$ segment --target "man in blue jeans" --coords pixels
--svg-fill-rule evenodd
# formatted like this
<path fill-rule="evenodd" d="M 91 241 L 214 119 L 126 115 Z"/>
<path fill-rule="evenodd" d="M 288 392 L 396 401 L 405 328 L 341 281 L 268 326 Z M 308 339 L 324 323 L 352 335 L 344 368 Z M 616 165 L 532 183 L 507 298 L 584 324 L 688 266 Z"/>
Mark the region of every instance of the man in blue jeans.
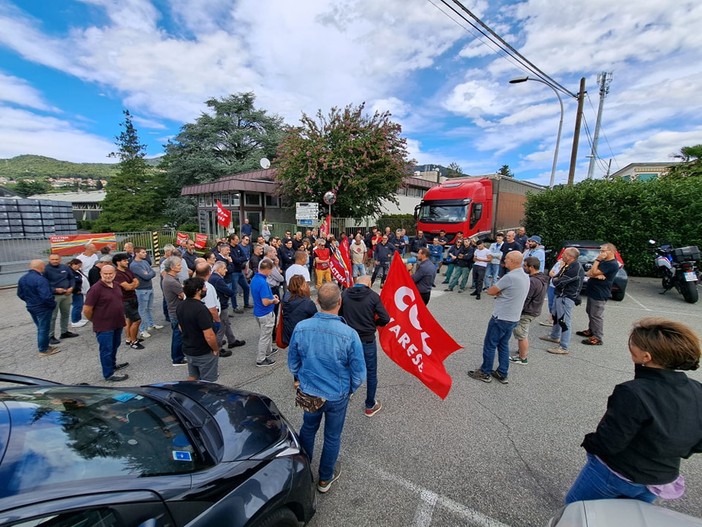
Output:
<path fill-rule="evenodd" d="M 483 351 L 483 363 L 479 369 L 469 371 L 468 375 L 472 378 L 488 383 L 494 378 L 503 384 L 508 384 L 509 354 L 509 342 L 512 332 L 519 321 L 524 302 L 529 291 L 530 282 L 528 276 L 522 268 L 523 257 L 521 252 L 514 250 L 506 254 L 504 261 L 506 271 L 496 284 L 490 287 L 485 293 L 496 297 L 492 316 L 490 320 L 484 340 Z M 498 370 L 493 370 L 496 349 L 498 353 Z"/>
<path fill-rule="evenodd" d="M 290 339 L 288 355 L 288 366 L 293 375 L 299 379 L 301 391 L 311 396 L 320 397 L 325 400 L 323 406 L 316 412 L 304 412 L 300 434 L 301 445 L 312 460 L 315 438 L 323 416 L 325 420 L 323 448 L 319 466 L 318 491 L 325 494 L 340 475 L 340 469 L 336 464 L 340 450 L 342 433 L 350 394 L 359 388 L 366 378 L 366 369 L 361 341 L 357 332 L 346 324 L 338 315 L 342 303 L 340 290 L 336 284 L 327 281 L 318 289 L 318 301 L 321 311 L 297 324 Z"/>
<path fill-rule="evenodd" d="M 122 330 L 126 325 L 123 301 L 122 288 L 115 284 L 116 268 L 111 265 L 104 265 L 100 272 L 101 280 L 89 289 L 83 308 L 83 313 L 87 320 L 91 320 L 99 347 L 99 356 L 101 364 L 103 377 L 109 382 L 119 382 L 128 379 L 128 374 L 117 374 L 116 371 L 124 368 L 130 364 L 126 362 L 118 364 L 115 359 L 121 340 Z"/>
<path fill-rule="evenodd" d="M 45 263 L 39 259 L 30 261 L 29 271 L 18 281 L 17 296 L 25 302 L 27 310 L 30 314 L 37 328 L 38 349 L 39 355 L 43 357 L 53 355 L 60 352 L 59 348 L 49 345 L 49 337 L 52 314 L 56 305 L 53 293 L 48 280 L 44 277 Z"/>
<path fill-rule="evenodd" d="M 345 290 L 342 296 L 342 303 L 339 313 L 350 327 L 356 331 L 361 339 L 367 373 L 367 393 L 365 403 L 365 415 L 370 418 L 383 408 L 381 402 L 375 398 L 377 387 L 377 358 L 376 327 L 388 325 L 390 317 L 383 305 L 378 294 L 370 288 L 371 281 L 369 276 L 365 275 L 357 278 L 354 286 Z"/>

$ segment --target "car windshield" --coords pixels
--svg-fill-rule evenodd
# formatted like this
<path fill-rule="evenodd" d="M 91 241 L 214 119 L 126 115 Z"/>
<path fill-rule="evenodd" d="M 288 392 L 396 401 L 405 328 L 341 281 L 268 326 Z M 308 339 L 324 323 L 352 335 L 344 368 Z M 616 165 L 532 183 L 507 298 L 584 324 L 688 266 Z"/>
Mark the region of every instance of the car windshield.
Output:
<path fill-rule="evenodd" d="M 160 403 L 137 392 L 95 388 L 59 387 L 28 387 L 0 393 L 0 404 L 4 403 L 11 415 L 12 429 L 0 470 L 0 497 L 16 494 L 42 486 L 87 479 L 120 476 L 140 477 L 191 472 L 203 468 L 205 463 L 192 444 L 176 416 Z"/>
<path fill-rule="evenodd" d="M 452 205 L 435 205 L 426 203 L 421 205 L 418 215 L 418 221 L 429 223 L 453 223 L 465 221 L 467 213 L 468 204 Z"/>
<path fill-rule="evenodd" d="M 578 261 L 583 264 L 588 263 L 592 263 L 598 257 L 599 253 L 599 248 L 579 248 L 580 255 L 579 256 Z"/>

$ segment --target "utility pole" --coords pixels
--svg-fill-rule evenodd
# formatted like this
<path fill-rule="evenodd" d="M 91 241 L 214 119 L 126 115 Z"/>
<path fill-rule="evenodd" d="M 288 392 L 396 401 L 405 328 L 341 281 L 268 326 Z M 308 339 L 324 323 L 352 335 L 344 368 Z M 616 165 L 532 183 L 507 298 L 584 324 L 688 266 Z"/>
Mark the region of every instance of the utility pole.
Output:
<path fill-rule="evenodd" d="M 575 126 L 569 173 L 567 185 L 572 186 L 574 182 L 575 168 L 576 168 L 578 147 L 583 109 L 585 92 L 585 76 L 580 81 L 580 86 L 577 98 L 578 98 L 578 103 Z"/>
<path fill-rule="evenodd" d="M 612 79 L 612 72 L 602 72 L 598 74 L 597 81 L 599 85 L 599 102 L 595 128 L 593 138 L 590 160 L 588 170 L 587 178 L 592 180 L 597 156 L 597 150 L 604 100 L 609 91 L 609 87 Z"/>

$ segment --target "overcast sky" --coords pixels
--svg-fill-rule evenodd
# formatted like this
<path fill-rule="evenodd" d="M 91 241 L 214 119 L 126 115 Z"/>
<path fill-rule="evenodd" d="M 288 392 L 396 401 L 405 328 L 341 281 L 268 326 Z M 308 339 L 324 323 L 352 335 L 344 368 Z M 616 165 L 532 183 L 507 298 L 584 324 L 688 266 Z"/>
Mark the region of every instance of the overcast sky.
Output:
<path fill-rule="evenodd" d="M 53 0 L 0 0 L 0 159 L 22 154 L 38 154 L 71 161 L 108 162 L 125 108 L 129 109 L 150 157 L 161 153 L 163 144 L 203 111 L 205 99 L 253 90 L 257 106 L 296 124 L 302 114 L 365 101 L 369 109 L 389 110 L 400 124 L 417 163 L 459 164 L 467 174 L 491 173 L 507 163 L 518 177 L 548 183 L 560 112 L 555 92 L 536 81 L 510 85 L 508 80 L 527 74 L 512 61 L 480 39 L 439 0 Z M 470 1 L 463 4 L 542 70 L 575 94 L 581 76 L 586 78 L 585 122 L 593 134 L 598 102 L 597 73 L 605 70 L 614 74 L 605 104 L 595 177 L 602 177 L 611 158 L 613 172 L 632 162 L 668 161 L 682 146 L 702 143 L 702 4 L 698 1 L 656 2 L 652 0 L 594 0 L 584 3 L 543 0 L 514 1 Z M 564 182 L 568 172 L 576 108 L 575 100 L 564 93 L 565 116 L 556 182 Z M 576 176 L 578 180 L 586 177 L 590 143 L 583 127 Z"/>

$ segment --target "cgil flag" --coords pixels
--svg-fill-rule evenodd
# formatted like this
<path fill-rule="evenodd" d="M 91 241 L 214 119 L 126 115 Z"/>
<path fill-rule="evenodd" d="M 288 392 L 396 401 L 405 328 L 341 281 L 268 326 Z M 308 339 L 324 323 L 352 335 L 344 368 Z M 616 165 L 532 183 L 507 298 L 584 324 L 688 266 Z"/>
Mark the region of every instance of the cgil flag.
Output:
<path fill-rule="evenodd" d="M 230 226 L 232 218 L 232 212 L 225 208 L 218 199 L 216 202 L 217 223 L 223 227 L 227 228 Z"/>
<path fill-rule="evenodd" d="M 331 272 L 337 282 L 343 287 L 347 288 L 353 286 L 352 273 L 352 269 L 350 261 L 350 257 L 348 241 L 345 237 L 338 245 L 332 244 L 331 250 L 330 267 Z"/>
<path fill-rule="evenodd" d="M 453 381 L 444 368 L 443 361 L 452 353 L 462 348 L 439 324 L 425 305 L 400 256 L 396 253 L 391 262 L 386 282 L 380 296 L 383 304 L 392 319 L 387 325 L 379 328 L 379 337 L 381 346 L 387 355 L 403 369 L 416 377 L 441 398 L 446 399 Z"/>

